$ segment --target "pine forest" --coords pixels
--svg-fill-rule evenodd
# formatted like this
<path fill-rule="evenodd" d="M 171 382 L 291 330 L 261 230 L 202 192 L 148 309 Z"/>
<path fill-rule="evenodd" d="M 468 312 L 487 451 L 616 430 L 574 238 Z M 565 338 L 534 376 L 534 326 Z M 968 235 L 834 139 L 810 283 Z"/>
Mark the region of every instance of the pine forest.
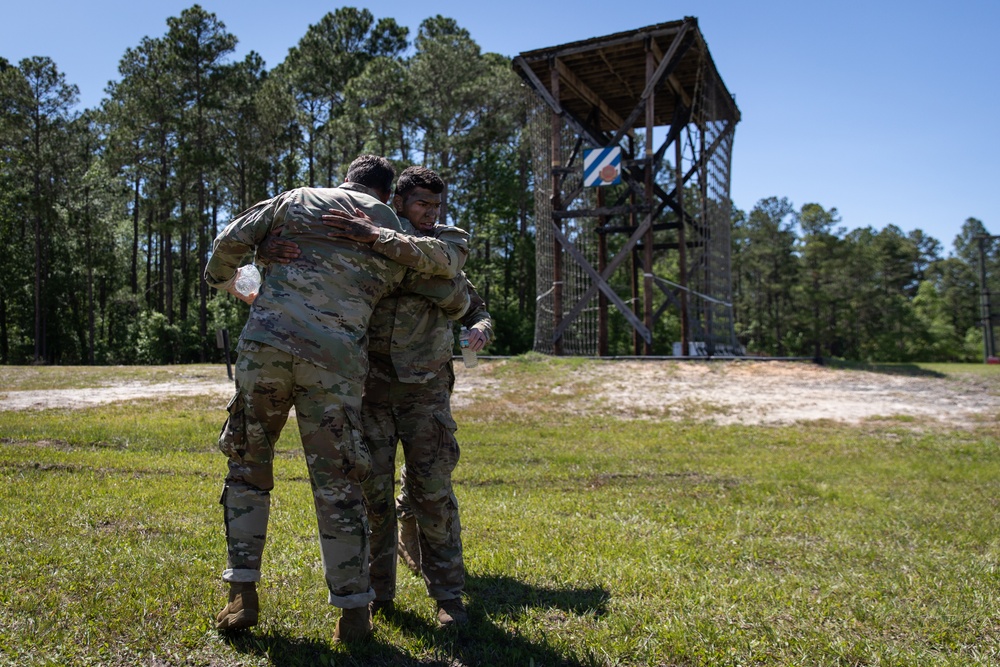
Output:
<path fill-rule="evenodd" d="M 195 5 L 167 21 L 163 35 L 144 38 L 120 56 L 117 79 L 109 83 L 99 107 L 79 110 L 77 89 L 45 55 L 14 62 L 0 61 L 0 364 L 166 364 L 222 361 L 216 331 L 227 328 L 235 342 L 248 306 L 207 286 L 202 277 L 215 235 L 241 210 L 293 187 L 337 185 L 352 159 L 363 152 L 387 156 L 398 168 L 421 163 L 439 172 L 447 184 L 441 212 L 447 221 L 473 234 L 466 272 L 488 304 L 498 335 L 488 354 L 517 355 L 533 349 L 536 294 L 532 155 L 524 130 L 528 111 L 525 89 L 506 55 L 483 52 L 466 29 L 442 15 L 426 18 L 413 36 L 393 19 L 350 7 L 338 8 L 308 27 L 283 61 L 272 66 L 254 52 L 235 61 L 237 39 L 217 16 Z M 732 285 L 736 332 L 748 355 L 825 357 L 872 362 L 983 361 L 982 282 L 1000 304 L 1000 244 L 980 220 L 965 217 L 955 201 L 957 237 L 941 240 L 891 225 L 848 230 L 833 202 L 794 204 L 776 193 L 746 211 L 733 207 Z M 632 340 L 626 326 L 612 326 L 612 354 L 631 354 Z M 670 341 L 678 320 L 668 314 L 657 323 L 657 340 Z"/>

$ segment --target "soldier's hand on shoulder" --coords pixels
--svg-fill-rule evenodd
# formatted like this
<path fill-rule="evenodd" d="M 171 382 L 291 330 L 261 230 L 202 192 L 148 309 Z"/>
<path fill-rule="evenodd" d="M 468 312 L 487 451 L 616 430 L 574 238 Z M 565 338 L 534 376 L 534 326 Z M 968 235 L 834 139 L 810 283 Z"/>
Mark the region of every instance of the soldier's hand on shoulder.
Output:
<path fill-rule="evenodd" d="M 353 214 L 337 209 L 329 209 L 328 213 L 321 216 L 323 223 L 332 229 L 327 236 L 346 238 L 363 243 L 373 243 L 379 239 L 379 227 L 375 225 L 371 218 L 358 208 Z"/>

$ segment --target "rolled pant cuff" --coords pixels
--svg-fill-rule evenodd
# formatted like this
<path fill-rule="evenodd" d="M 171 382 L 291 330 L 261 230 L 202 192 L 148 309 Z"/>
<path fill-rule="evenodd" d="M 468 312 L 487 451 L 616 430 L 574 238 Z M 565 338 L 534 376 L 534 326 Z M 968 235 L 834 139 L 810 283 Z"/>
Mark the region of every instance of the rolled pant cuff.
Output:
<path fill-rule="evenodd" d="M 225 569 L 222 576 L 223 581 L 231 583 L 240 583 L 259 582 L 261 578 L 260 570 L 244 569 Z"/>
<path fill-rule="evenodd" d="M 365 593 L 361 593 L 348 596 L 336 596 L 331 593 L 329 596 L 329 604 L 344 609 L 348 609 L 359 608 L 367 606 L 371 601 L 375 599 L 375 591 L 370 587 Z"/>

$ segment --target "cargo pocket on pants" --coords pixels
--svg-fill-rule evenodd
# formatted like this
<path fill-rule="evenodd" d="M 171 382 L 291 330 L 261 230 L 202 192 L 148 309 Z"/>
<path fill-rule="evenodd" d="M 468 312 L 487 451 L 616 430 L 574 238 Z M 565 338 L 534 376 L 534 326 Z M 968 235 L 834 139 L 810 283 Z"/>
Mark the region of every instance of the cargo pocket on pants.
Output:
<path fill-rule="evenodd" d="M 227 406 L 228 417 L 219 435 L 218 444 L 219 449 L 231 459 L 241 460 L 246 452 L 246 416 L 243 398 L 241 393 L 237 392 L 230 401 Z"/>
<path fill-rule="evenodd" d="M 454 432 L 459 428 L 451 415 L 443 411 L 435 411 L 434 416 L 440 428 L 438 451 L 432 466 L 434 471 L 440 474 L 450 474 L 457 466 L 460 456 L 460 448 Z"/>
<path fill-rule="evenodd" d="M 368 479 L 371 474 L 373 466 L 371 454 L 363 435 L 363 429 L 361 417 L 355 408 L 345 406 L 345 448 L 344 455 L 345 463 L 344 472 L 349 479 L 358 482 L 363 482 Z"/>

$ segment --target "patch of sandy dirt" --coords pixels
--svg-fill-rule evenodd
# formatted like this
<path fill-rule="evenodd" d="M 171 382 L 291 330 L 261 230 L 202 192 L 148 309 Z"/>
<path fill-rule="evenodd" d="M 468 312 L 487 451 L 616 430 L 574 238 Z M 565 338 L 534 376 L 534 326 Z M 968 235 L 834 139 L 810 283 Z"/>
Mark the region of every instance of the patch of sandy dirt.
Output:
<path fill-rule="evenodd" d="M 0 410 L 24 410 L 58 408 L 78 409 L 99 405 L 148 398 L 164 398 L 202 395 L 215 397 L 221 400 L 227 400 L 234 393 L 234 384 L 224 379 L 217 381 L 179 381 L 164 383 L 154 383 L 130 382 L 110 386 L 92 387 L 77 389 L 56 389 L 37 391 L 0 391 Z"/>
<path fill-rule="evenodd" d="M 721 424 L 785 424 L 822 419 L 850 423 L 882 419 L 948 426 L 969 426 L 996 423 L 1000 418 L 1000 374 L 955 377 L 911 376 L 837 369 L 800 362 L 680 362 L 638 360 L 589 362 L 574 370 L 562 370 L 547 390 L 569 396 L 568 409 L 579 414 L 602 414 L 630 418 L 702 419 Z M 78 408 L 143 398 L 203 395 L 224 404 L 234 389 L 224 376 L 218 381 L 197 380 L 150 384 L 132 382 L 86 389 L 0 392 L 0 410 L 26 410 L 50 408 Z M 484 360 L 475 370 L 456 364 L 456 383 L 453 405 L 457 408 L 507 395 L 517 397 L 517 381 L 498 371 L 508 360 Z"/>
<path fill-rule="evenodd" d="M 573 395 L 569 408 L 578 413 L 597 413 L 627 418 L 655 418 L 709 420 L 719 424 L 789 424 L 802 421 L 823 420 L 852 423 L 888 418 L 903 422 L 911 420 L 918 424 L 937 423 L 947 426 L 969 426 L 1000 421 L 1000 373 L 985 377 L 971 374 L 960 379 L 930 376 L 912 376 L 829 368 L 806 362 L 767 361 L 711 362 L 609 361 L 584 365 L 552 390 Z M 456 366 L 455 407 L 470 404 L 480 393 L 504 391 L 503 383 L 493 378 L 489 367 L 469 370 Z M 587 385 L 585 389 L 575 391 L 573 384 Z"/>

